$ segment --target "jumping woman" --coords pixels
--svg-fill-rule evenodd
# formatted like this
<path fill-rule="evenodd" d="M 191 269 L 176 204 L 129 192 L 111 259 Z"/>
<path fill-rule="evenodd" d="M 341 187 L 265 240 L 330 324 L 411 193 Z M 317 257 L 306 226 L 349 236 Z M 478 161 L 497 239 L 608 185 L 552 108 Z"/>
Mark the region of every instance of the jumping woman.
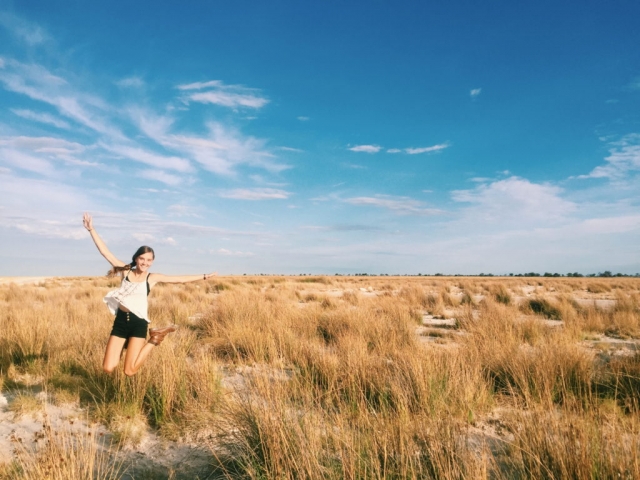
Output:
<path fill-rule="evenodd" d="M 124 365 L 124 373 L 128 376 L 135 375 L 153 349 L 161 343 L 166 335 L 176 330 L 176 325 L 149 329 L 149 337 L 147 341 L 147 333 L 149 322 L 147 297 L 154 285 L 161 283 L 185 283 L 208 279 L 217 273 L 198 275 L 170 276 L 156 273 L 150 275 L 149 270 L 155 258 L 153 248 L 143 245 L 134 253 L 131 263 L 126 264 L 114 256 L 94 229 L 91 214 L 85 213 L 83 217 L 84 227 L 89 231 L 94 242 L 100 253 L 111 265 L 110 276 L 123 273 L 124 277 L 119 289 L 109 292 L 104 299 L 115 319 L 107 345 L 103 365 L 104 372 L 112 373 L 118 365 L 126 343 L 127 348 Z"/>

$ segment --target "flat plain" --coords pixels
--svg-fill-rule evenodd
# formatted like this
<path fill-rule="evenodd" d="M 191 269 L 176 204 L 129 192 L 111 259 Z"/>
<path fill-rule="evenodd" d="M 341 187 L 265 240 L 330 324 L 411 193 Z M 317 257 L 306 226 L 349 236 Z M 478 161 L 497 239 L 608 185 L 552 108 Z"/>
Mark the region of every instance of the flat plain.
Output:
<path fill-rule="evenodd" d="M 0 279 L 0 478 L 25 479 L 136 478 L 375 479 L 392 478 L 481 479 L 640 478 L 640 278 L 285 276 L 235 276 L 184 285 L 158 285 L 149 297 L 153 325 L 178 324 L 180 328 L 159 346 L 136 377 L 103 374 L 101 363 L 112 320 L 101 298 L 119 283 L 119 279 L 87 278 Z"/>

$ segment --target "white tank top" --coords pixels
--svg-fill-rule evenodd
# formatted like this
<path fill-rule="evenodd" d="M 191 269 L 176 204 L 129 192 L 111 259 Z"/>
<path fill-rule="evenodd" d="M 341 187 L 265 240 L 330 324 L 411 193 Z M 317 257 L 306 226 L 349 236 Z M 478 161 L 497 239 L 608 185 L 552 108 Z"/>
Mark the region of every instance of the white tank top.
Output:
<path fill-rule="evenodd" d="M 150 323 L 148 316 L 148 303 L 147 299 L 148 291 L 148 273 L 144 282 L 132 282 L 128 280 L 128 274 L 123 280 L 119 289 L 108 292 L 103 300 L 107 305 L 111 313 L 115 315 L 120 305 L 126 308 L 140 318 L 144 319 Z"/>

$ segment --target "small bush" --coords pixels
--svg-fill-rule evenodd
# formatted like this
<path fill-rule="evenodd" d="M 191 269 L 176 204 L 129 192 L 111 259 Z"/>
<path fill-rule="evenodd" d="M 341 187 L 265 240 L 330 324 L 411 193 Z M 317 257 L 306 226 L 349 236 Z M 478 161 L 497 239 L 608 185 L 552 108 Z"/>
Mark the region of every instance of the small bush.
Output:
<path fill-rule="evenodd" d="M 547 300 L 543 298 L 543 299 L 538 298 L 536 299 L 531 299 L 525 303 L 525 308 L 527 308 L 534 313 L 544 316 L 546 318 L 554 320 L 562 320 L 561 315 L 561 311 Z"/>
<path fill-rule="evenodd" d="M 492 293 L 496 301 L 505 305 L 510 305 L 512 301 L 511 296 L 504 286 L 504 285 L 500 284 Z"/>
<path fill-rule="evenodd" d="M 317 283 L 329 285 L 333 283 L 329 278 L 325 277 L 307 277 L 299 280 L 302 283 Z"/>
<path fill-rule="evenodd" d="M 602 283 L 590 283 L 587 289 L 588 292 L 596 294 L 601 293 L 611 292 L 612 288 L 608 284 Z"/>

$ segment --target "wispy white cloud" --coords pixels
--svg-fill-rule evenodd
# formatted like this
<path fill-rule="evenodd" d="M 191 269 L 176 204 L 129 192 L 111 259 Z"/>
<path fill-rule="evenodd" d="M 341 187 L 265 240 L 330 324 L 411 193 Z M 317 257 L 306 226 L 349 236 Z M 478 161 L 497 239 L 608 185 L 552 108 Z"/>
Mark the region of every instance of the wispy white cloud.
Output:
<path fill-rule="evenodd" d="M 202 214 L 196 213 L 196 209 L 190 206 L 182 204 L 174 204 L 167 207 L 167 212 L 170 217 L 185 217 L 202 218 Z"/>
<path fill-rule="evenodd" d="M 138 147 L 114 144 L 104 144 L 100 144 L 104 149 L 129 159 L 162 169 L 169 169 L 184 173 L 194 171 L 191 163 L 186 159 L 172 156 L 172 157 L 163 156 Z"/>
<path fill-rule="evenodd" d="M 636 172 L 640 171 L 640 134 L 635 133 L 624 136 L 619 140 L 610 142 L 609 156 L 605 158 L 606 164 L 596 167 L 588 175 L 583 175 L 576 177 L 581 179 L 592 178 L 608 178 L 609 180 L 618 182 L 626 179 L 631 172 Z"/>
<path fill-rule="evenodd" d="M 222 81 L 216 80 L 205 82 L 198 82 L 176 86 L 180 90 L 190 92 L 186 95 L 185 100 L 203 103 L 209 103 L 231 108 L 243 107 L 257 109 L 261 108 L 270 102 L 267 98 L 259 95 L 259 90 L 245 87 L 241 85 L 225 85 Z M 197 92 L 190 93 L 195 90 Z"/>
<path fill-rule="evenodd" d="M 56 155 L 71 154 L 77 154 L 83 152 L 86 147 L 76 142 L 72 142 L 61 138 L 45 137 L 13 136 L 15 137 L 0 137 L 0 145 L 10 146 L 16 148 L 27 150 L 40 153 Z"/>
<path fill-rule="evenodd" d="M 80 227 L 69 228 L 69 223 L 51 220 L 43 220 L 37 223 L 22 223 L 18 222 L 11 226 L 24 233 L 52 238 L 57 238 L 81 240 L 87 237 Z"/>
<path fill-rule="evenodd" d="M 310 120 L 310 118 L 306 116 L 299 116 L 296 118 L 300 121 L 305 122 Z"/>
<path fill-rule="evenodd" d="M 145 82 L 141 78 L 136 76 L 124 78 L 115 82 L 116 85 L 123 88 L 140 88 L 145 86 Z"/>
<path fill-rule="evenodd" d="M 265 185 L 271 187 L 283 187 L 288 185 L 288 183 L 270 181 L 263 176 L 261 175 L 256 174 L 254 175 L 249 175 L 250 179 L 257 184 L 261 185 Z"/>
<path fill-rule="evenodd" d="M 536 224 L 541 222 L 545 225 L 562 220 L 575 211 L 578 205 L 561 197 L 562 188 L 548 184 L 537 184 L 525 179 L 517 177 L 511 177 L 506 179 L 479 185 L 471 190 L 454 190 L 451 195 L 454 201 L 471 204 L 463 213 L 476 222 L 497 222 L 513 225 L 517 224 L 530 223 Z"/>
<path fill-rule="evenodd" d="M 137 232 L 130 234 L 133 238 L 142 243 L 146 243 L 147 245 L 152 243 L 157 245 L 158 244 L 175 246 L 177 244 L 176 240 L 172 237 L 159 237 L 153 234 L 147 233 Z"/>
<path fill-rule="evenodd" d="M 80 219 L 76 214 L 81 207 L 90 208 L 93 203 L 94 195 L 88 197 L 75 185 L 57 179 L 47 178 L 22 177 L 14 173 L 0 174 L 0 190 L 2 194 L 0 204 L 0 228 L 13 229 L 33 235 L 54 238 L 77 239 L 86 238 L 87 231 L 83 229 Z"/>
<path fill-rule="evenodd" d="M 391 154 L 404 153 L 411 155 L 426 153 L 435 153 L 450 147 L 450 143 L 444 143 L 427 147 L 409 148 L 402 149 L 394 148 L 387 149 L 386 152 Z M 348 150 L 355 152 L 363 152 L 372 154 L 380 152 L 383 148 L 382 146 L 373 144 L 366 144 L 364 145 L 357 145 L 349 148 Z"/>
<path fill-rule="evenodd" d="M 358 145 L 353 147 L 349 148 L 350 151 L 356 152 L 375 153 L 379 152 L 382 148 L 381 146 L 375 145 Z"/>
<path fill-rule="evenodd" d="M 0 12 L 0 25 L 7 29 L 16 37 L 23 41 L 28 45 L 32 46 L 41 44 L 51 39 L 47 32 L 40 26 L 27 21 L 17 16 L 7 12 Z"/>
<path fill-rule="evenodd" d="M 576 234 L 592 235 L 596 234 L 620 234 L 640 230 L 640 215 L 624 215 L 620 216 L 615 216 L 600 218 L 592 218 L 584 220 L 575 225 L 571 225 L 571 233 Z"/>
<path fill-rule="evenodd" d="M 146 179 L 158 181 L 166 184 L 170 186 L 177 186 L 183 183 L 184 179 L 179 176 L 171 174 L 161 170 L 143 170 L 138 173 L 139 176 Z"/>
<path fill-rule="evenodd" d="M 14 136 L 16 137 L 0 137 L 0 145 L 8 148 L 14 153 L 5 158 L 21 158 L 18 167 L 37 172 L 44 175 L 51 175 L 55 173 L 54 163 L 61 163 L 81 167 L 96 168 L 104 170 L 109 170 L 104 164 L 98 162 L 85 159 L 87 153 L 90 148 L 84 145 L 59 138 L 43 137 Z"/>
<path fill-rule="evenodd" d="M 143 133 L 153 140 L 162 145 L 167 143 L 166 137 L 169 135 L 169 131 L 175 120 L 173 117 L 166 115 L 157 115 L 149 111 L 137 106 L 127 108 L 127 112 L 134 123 Z"/>
<path fill-rule="evenodd" d="M 236 257 L 250 257 L 254 256 L 254 253 L 250 252 L 234 251 L 223 248 L 218 249 L 211 252 L 212 253 L 225 256 Z"/>
<path fill-rule="evenodd" d="M 226 198 L 244 200 L 261 200 L 284 199 L 288 199 L 293 193 L 281 189 L 265 188 L 250 188 L 248 189 L 237 189 L 222 191 L 219 193 L 219 197 Z"/>
<path fill-rule="evenodd" d="M 124 136 L 120 130 L 105 119 L 104 112 L 109 106 L 98 97 L 76 91 L 64 78 L 53 74 L 39 64 L 27 64 L 11 59 L 5 59 L 4 68 L 0 70 L 0 83 L 3 83 L 7 90 L 25 95 L 29 98 L 49 104 L 57 108 L 60 114 L 77 122 L 99 133 L 123 140 Z"/>
<path fill-rule="evenodd" d="M 471 98 L 475 98 L 480 95 L 480 94 L 482 90 L 481 88 L 475 88 L 470 91 L 470 94 Z"/>
<path fill-rule="evenodd" d="M 342 163 L 341 165 L 346 168 L 353 169 L 367 169 L 367 167 L 362 165 L 356 164 L 346 163 Z"/>
<path fill-rule="evenodd" d="M 234 175 L 236 167 L 243 164 L 265 169 L 274 172 L 278 172 L 290 167 L 273 161 L 273 155 L 266 150 L 266 140 L 258 139 L 254 137 L 242 135 L 239 131 L 231 129 L 217 122 L 208 123 L 209 134 L 207 138 L 191 136 L 173 136 L 168 142 L 190 152 L 191 156 L 207 170 L 222 175 Z"/>
<path fill-rule="evenodd" d="M 357 224 L 338 224 L 334 225 L 325 226 L 315 225 L 310 225 L 299 227 L 300 230 L 322 231 L 331 232 L 355 232 L 359 231 L 370 232 L 379 232 L 384 231 L 384 228 L 378 226 Z"/>
<path fill-rule="evenodd" d="M 65 121 L 59 118 L 47 113 L 40 113 L 25 109 L 11 109 L 12 112 L 20 117 L 38 122 L 52 125 L 58 128 L 65 129 L 71 129 L 70 125 Z"/>
<path fill-rule="evenodd" d="M 405 151 L 408 154 L 412 155 L 417 154 L 428 153 L 432 153 L 441 151 L 449 147 L 451 145 L 448 143 L 439 144 L 427 147 L 411 148 L 406 148 Z"/>
<path fill-rule="evenodd" d="M 210 91 L 191 94 L 188 98 L 192 101 L 202 103 L 210 103 L 232 108 L 237 107 L 260 108 L 267 104 L 269 100 L 254 95 L 242 94 L 219 91 Z"/>
<path fill-rule="evenodd" d="M 398 214 L 405 215 L 435 215 L 443 213 L 442 210 L 431 208 L 425 208 L 424 203 L 407 197 L 397 197 L 385 195 L 377 195 L 373 197 L 356 197 L 345 199 L 345 202 L 353 205 L 366 206 L 372 206 L 391 210 Z"/>
<path fill-rule="evenodd" d="M 166 116 L 159 115 L 137 108 L 129 111 L 133 120 L 143 132 L 160 145 L 164 147 L 181 153 L 185 157 L 193 159 L 205 169 L 216 174 L 227 176 L 232 176 L 236 174 L 236 170 L 239 165 L 247 165 L 273 172 L 279 172 L 291 167 L 274 160 L 275 156 L 266 148 L 267 141 L 250 136 L 244 135 L 239 131 L 217 122 L 211 122 L 207 123 L 208 133 L 205 137 L 192 134 L 172 134 L 170 130 L 174 122 L 173 118 Z"/>
<path fill-rule="evenodd" d="M 54 174 L 55 170 L 51 162 L 47 160 L 13 149 L 2 148 L 0 151 L 0 162 L 13 167 L 46 176 L 50 176 Z"/>
<path fill-rule="evenodd" d="M 201 82 L 195 82 L 187 84 L 179 85 L 176 88 L 180 90 L 199 90 L 209 88 L 224 88 L 225 86 L 223 82 L 219 80 L 211 80 L 213 81 Z"/>
<path fill-rule="evenodd" d="M 153 235 L 148 233 L 137 232 L 133 232 L 131 235 L 133 238 L 140 242 L 147 243 L 151 243 L 157 238 Z"/>

